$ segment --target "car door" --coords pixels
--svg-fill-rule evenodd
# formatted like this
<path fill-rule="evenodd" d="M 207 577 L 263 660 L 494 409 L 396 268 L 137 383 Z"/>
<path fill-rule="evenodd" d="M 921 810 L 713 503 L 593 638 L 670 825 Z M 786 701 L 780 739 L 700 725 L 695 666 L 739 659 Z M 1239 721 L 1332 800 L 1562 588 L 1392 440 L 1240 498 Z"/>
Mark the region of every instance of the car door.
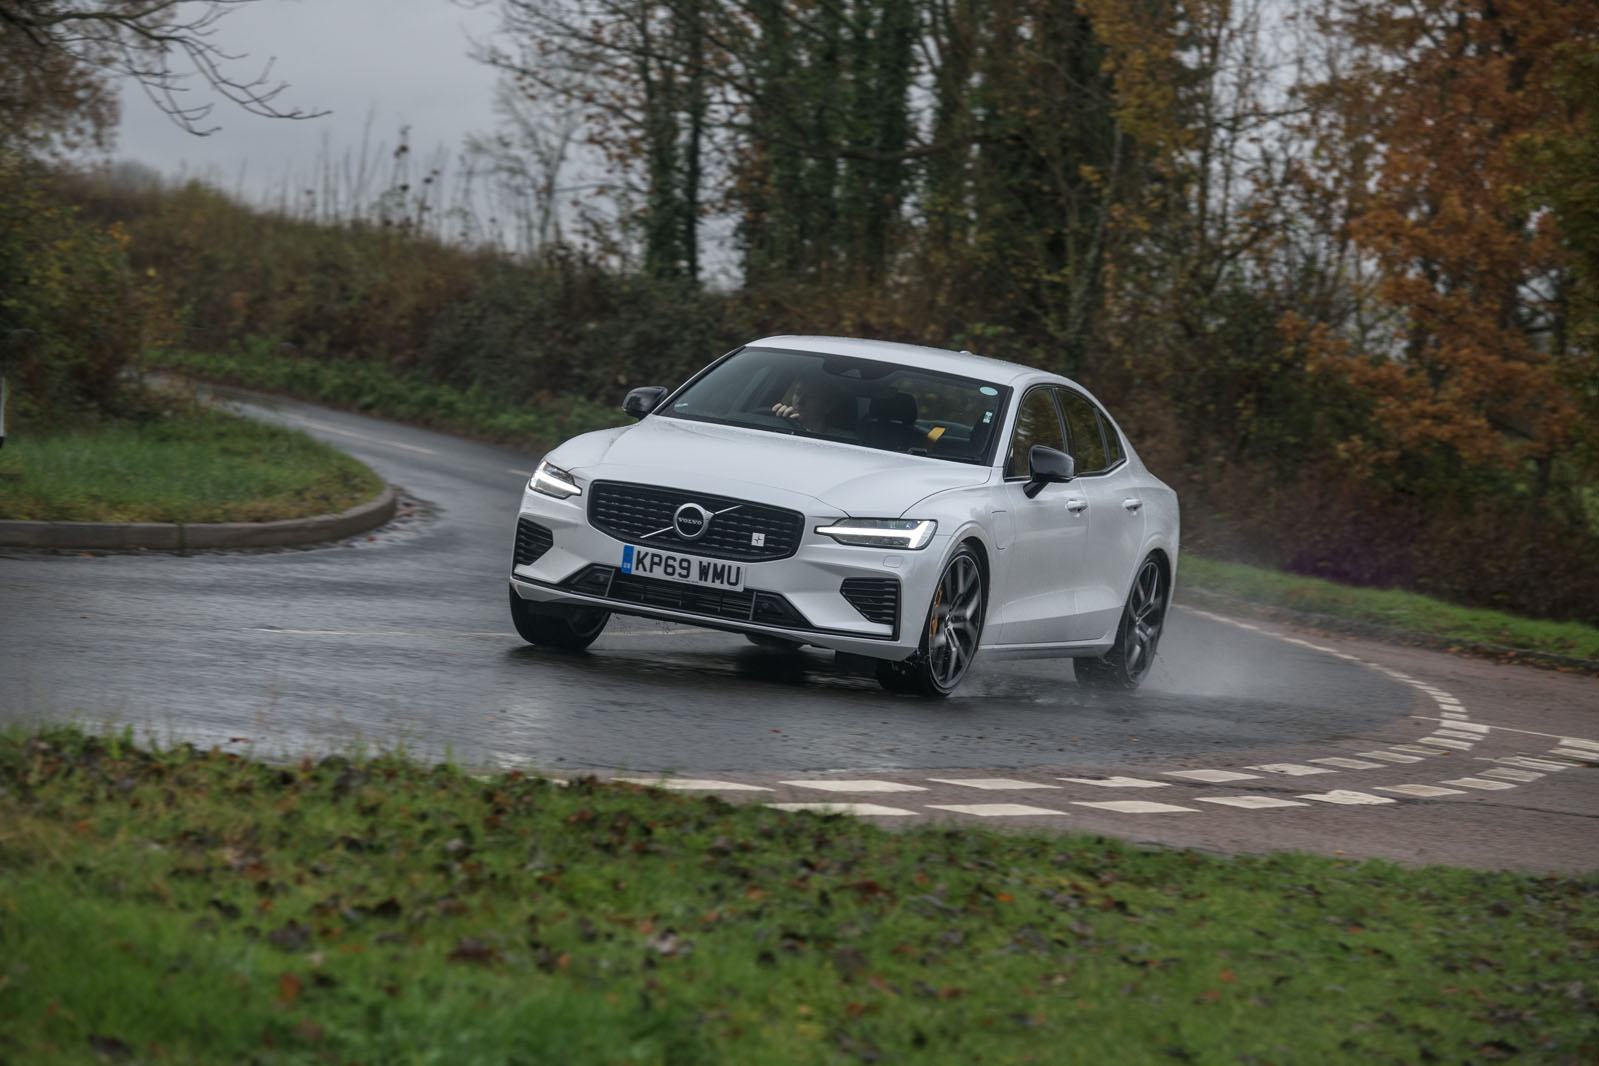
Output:
<path fill-rule="evenodd" d="M 1066 451 L 1065 433 L 1053 387 L 1045 385 L 1030 389 L 1022 398 L 1006 456 L 1002 492 L 1014 525 L 1014 538 L 1005 552 L 1006 581 L 994 619 L 998 626 L 992 642 L 999 644 L 1059 643 L 1067 639 L 1066 620 L 1076 608 L 1073 587 L 1083 564 L 1086 498 L 1072 483 L 1047 485 L 1030 499 L 1023 490 L 1029 478 L 1027 457 L 1034 444 Z"/>
<path fill-rule="evenodd" d="M 1059 385 L 1055 390 L 1066 424 L 1069 451 L 1075 460 L 1078 477 L 1068 486 L 1075 489 L 1087 506 L 1082 514 L 1082 552 L 1072 588 L 1076 608 L 1064 622 L 1068 641 L 1097 640 L 1114 634 L 1144 539 L 1145 519 L 1141 498 L 1115 426 L 1090 398 L 1074 389 Z"/>

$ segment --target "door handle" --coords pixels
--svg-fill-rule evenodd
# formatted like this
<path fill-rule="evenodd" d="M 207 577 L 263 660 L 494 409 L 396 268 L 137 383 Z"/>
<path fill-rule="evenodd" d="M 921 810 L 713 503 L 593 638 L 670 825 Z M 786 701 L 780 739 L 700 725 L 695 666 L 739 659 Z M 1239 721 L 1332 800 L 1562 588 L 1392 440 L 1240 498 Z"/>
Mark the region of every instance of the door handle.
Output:
<path fill-rule="evenodd" d="M 1079 514 L 1088 508 L 1088 502 L 1087 498 L 1073 497 L 1067 499 L 1064 504 L 1065 509 L 1075 514 Z"/>
<path fill-rule="evenodd" d="M 1122 505 L 1127 511 L 1135 513 L 1141 509 L 1142 505 L 1141 499 L 1135 498 L 1128 498 L 1123 501 Z"/>

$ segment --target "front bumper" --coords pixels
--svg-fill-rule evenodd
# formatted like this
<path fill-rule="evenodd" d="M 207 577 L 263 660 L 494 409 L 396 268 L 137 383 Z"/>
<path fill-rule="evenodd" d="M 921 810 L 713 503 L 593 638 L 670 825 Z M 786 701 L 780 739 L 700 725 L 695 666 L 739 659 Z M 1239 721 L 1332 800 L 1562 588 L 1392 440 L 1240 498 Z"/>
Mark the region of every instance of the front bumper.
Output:
<path fill-rule="evenodd" d="M 744 590 L 735 592 L 620 572 L 624 542 L 589 525 L 584 495 L 560 500 L 529 490 L 523 493 L 510 581 L 517 594 L 530 601 L 599 607 L 615 612 L 723 630 L 766 635 L 873 658 L 900 660 L 915 652 L 948 537 L 936 537 L 924 550 L 908 551 L 843 545 L 813 530 L 840 517 L 839 513 L 807 514 L 797 550 L 785 559 L 744 562 Z"/>

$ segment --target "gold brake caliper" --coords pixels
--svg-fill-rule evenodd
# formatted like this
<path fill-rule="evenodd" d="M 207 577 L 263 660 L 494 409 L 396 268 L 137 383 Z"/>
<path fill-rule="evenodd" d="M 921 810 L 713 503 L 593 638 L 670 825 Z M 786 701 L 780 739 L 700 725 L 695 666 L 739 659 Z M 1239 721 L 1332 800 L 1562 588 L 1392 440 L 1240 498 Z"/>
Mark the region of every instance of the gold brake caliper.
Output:
<path fill-rule="evenodd" d="M 938 620 L 937 609 L 942 600 L 943 586 L 941 582 L 935 594 L 935 597 L 930 614 L 930 625 L 929 634 L 930 638 L 936 636 L 938 625 Z"/>

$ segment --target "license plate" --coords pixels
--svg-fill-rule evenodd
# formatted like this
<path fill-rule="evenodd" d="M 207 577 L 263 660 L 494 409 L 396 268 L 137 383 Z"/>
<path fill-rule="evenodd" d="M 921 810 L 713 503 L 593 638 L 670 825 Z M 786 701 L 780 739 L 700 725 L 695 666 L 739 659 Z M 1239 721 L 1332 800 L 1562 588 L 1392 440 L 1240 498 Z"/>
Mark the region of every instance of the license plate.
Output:
<path fill-rule="evenodd" d="M 621 571 L 626 574 L 736 591 L 742 590 L 744 586 L 743 563 L 707 559 L 630 545 L 625 545 L 622 554 Z"/>

